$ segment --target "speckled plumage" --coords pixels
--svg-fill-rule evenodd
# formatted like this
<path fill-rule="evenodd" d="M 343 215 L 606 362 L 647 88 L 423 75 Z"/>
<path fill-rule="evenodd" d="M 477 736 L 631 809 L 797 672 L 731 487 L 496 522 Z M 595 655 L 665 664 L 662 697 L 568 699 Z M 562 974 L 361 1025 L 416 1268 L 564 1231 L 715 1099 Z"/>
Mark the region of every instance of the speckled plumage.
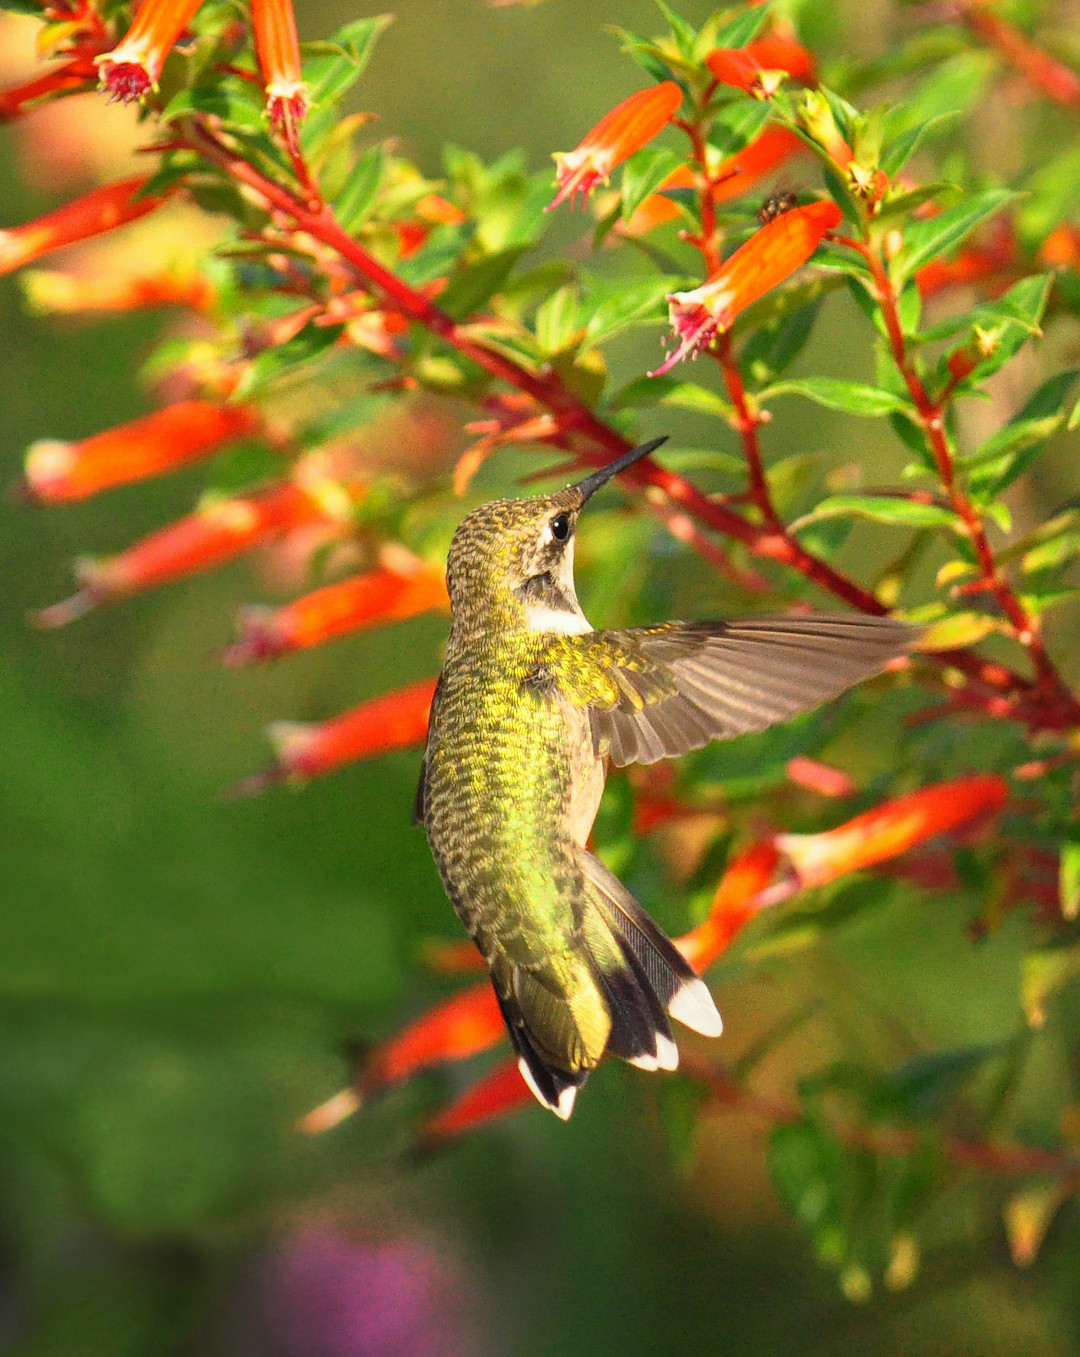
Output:
<path fill-rule="evenodd" d="M 678 1060 L 666 1013 L 710 1035 L 719 1034 L 720 1021 L 705 987 L 628 892 L 584 847 L 603 792 L 606 763 L 650 762 L 791 716 L 880 668 L 909 638 L 901 625 L 860 618 L 750 619 L 741 623 L 679 623 L 622 631 L 591 631 L 579 608 L 573 582 L 573 531 L 580 508 L 600 477 L 557 494 L 488 504 L 468 515 L 455 534 L 447 566 L 453 623 L 433 709 L 417 808 L 447 892 L 486 961 L 525 1075 L 540 1100 L 566 1117 L 579 1087 L 607 1050 L 648 1068 L 673 1068 Z M 566 539 L 555 536 L 565 518 Z"/>

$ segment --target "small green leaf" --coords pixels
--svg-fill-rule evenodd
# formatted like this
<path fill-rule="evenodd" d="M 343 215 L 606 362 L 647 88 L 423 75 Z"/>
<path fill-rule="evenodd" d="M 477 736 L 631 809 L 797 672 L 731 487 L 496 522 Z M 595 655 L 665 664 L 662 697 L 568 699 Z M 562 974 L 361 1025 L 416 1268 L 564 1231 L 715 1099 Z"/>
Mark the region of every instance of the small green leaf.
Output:
<path fill-rule="evenodd" d="M 309 323 L 292 339 L 285 344 L 264 351 L 256 357 L 236 388 L 234 398 L 247 397 L 303 364 L 315 358 L 333 346 L 343 331 L 343 326 L 319 326 Z"/>
<path fill-rule="evenodd" d="M 1080 837 L 1064 844 L 1061 851 L 1059 878 L 1059 889 L 1062 916 L 1068 920 L 1075 920 L 1080 914 Z"/>
<path fill-rule="evenodd" d="M 317 53 L 303 63 L 303 73 L 313 105 L 336 100 L 349 90 L 363 74 L 370 60 L 379 37 L 394 20 L 394 15 L 384 14 L 350 22 L 337 31 L 327 44 L 321 44 Z"/>
<path fill-rule="evenodd" d="M 1073 139 L 1066 139 L 1063 149 L 1033 173 L 1025 185 L 1027 192 L 1026 199 L 1016 214 L 1019 233 L 1025 241 L 1040 244 L 1057 224 L 1073 214 L 1080 195 L 1080 149 Z"/>
<path fill-rule="evenodd" d="M 1026 1019 L 1032 1028 L 1039 1029 L 1045 1025 L 1047 1004 L 1052 997 L 1080 975 L 1080 945 L 1075 945 L 1031 951 L 1024 958 L 1021 977 L 1021 1000 Z"/>
<path fill-rule="evenodd" d="M 740 353 L 740 363 L 745 373 L 756 386 L 773 381 L 798 357 L 808 340 L 820 310 L 820 301 L 815 301 L 781 317 L 771 325 L 763 326 L 750 336 Z"/>
<path fill-rule="evenodd" d="M 736 12 L 733 18 L 722 27 L 717 28 L 712 37 L 711 46 L 725 48 L 743 48 L 756 37 L 770 17 L 770 8 L 767 4 L 758 6 L 746 6 Z"/>
<path fill-rule="evenodd" d="M 439 298 L 440 307 L 457 320 L 463 319 L 487 302 L 505 283 L 522 253 L 522 247 L 515 247 L 485 257 L 474 263 L 465 265 L 454 272 L 446 288 Z"/>
<path fill-rule="evenodd" d="M 692 60 L 697 37 L 697 30 L 677 13 L 663 0 L 655 0 L 657 7 L 669 25 L 673 37 L 682 56 L 688 60 Z"/>
<path fill-rule="evenodd" d="M 687 410 L 716 417 L 729 422 L 735 418 L 734 407 L 717 393 L 698 384 L 665 375 L 653 378 L 647 376 L 633 380 L 612 397 L 609 408 L 613 410 L 656 405 Z"/>
<path fill-rule="evenodd" d="M 674 152 L 664 147 L 646 146 L 627 160 L 623 172 L 621 190 L 622 195 L 621 212 L 623 220 L 627 220 L 640 205 L 682 161 Z"/>
<path fill-rule="evenodd" d="M 381 183 L 385 167 L 385 154 L 382 146 L 374 146 L 365 151 L 359 158 L 335 204 L 335 210 L 339 223 L 345 231 L 353 232 L 369 216 Z"/>
<path fill-rule="evenodd" d="M 652 78 L 658 82 L 673 80 L 686 88 L 685 83 L 680 80 L 669 64 L 665 53 L 651 41 L 617 25 L 609 25 L 606 30 L 619 38 L 622 43 L 621 50 Z"/>
<path fill-rule="evenodd" d="M 1071 388 L 1080 374 L 1080 369 L 1069 369 L 1054 375 L 1040 386 L 1017 415 L 974 454 L 966 465 L 974 468 L 969 477 L 969 488 L 973 496 L 984 500 L 996 496 L 1026 470 L 1045 441 L 1064 424 L 1064 408 Z"/>
<path fill-rule="evenodd" d="M 1080 530 L 1064 533 L 1046 542 L 1034 547 L 1023 555 L 1021 565 L 1024 572 L 1029 574 L 1062 566 L 1071 561 L 1080 553 Z"/>
<path fill-rule="evenodd" d="M 933 624 L 920 636 L 918 646 L 920 651 L 932 651 L 948 650 L 974 645 L 999 628 L 999 622 L 994 618 L 974 612 L 963 612 L 950 615 Z"/>
<path fill-rule="evenodd" d="M 822 501 L 815 509 L 790 526 L 792 531 L 798 531 L 803 525 L 831 517 L 852 516 L 897 526 L 917 529 L 942 527 L 956 530 L 962 526 L 961 521 L 953 511 L 942 506 L 922 503 L 899 497 L 851 494 L 831 496 Z"/>
<path fill-rule="evenodd" d="M 880 166 L 891 179 L 899 172 L 907 161 L 919 148 L 925 138 L 950 127 L 962 116 L 959 109 L 952 109 L 911 125 L 886 147 L 880 161 Z"/>
<path fill-rule="evenodd" d="M 911 405 L 895 394 L 861 383 L 826 377 L 812 377 L 782 381 L 764 389 L 758 396 L 762 403 L 784 394 L 801 395 L 825 407 L 851 414 L 874 417 L 892 413 L 910 413 Z"/>
<path fill-rule="evenodd" d="M 664 304 L 667 295 L 685 286 L 685 280 L 677 277 L 662 277 L 640 280 L 621 280 L 618 284 L 597 290 L 589 300 L 594 306 L 586 324 L 585 343 L 589 346 L 598 345 L 636 324 L 662 321 L 666 315 Z M 582 309 L 587 313 L 589 308 L 587 303 Z"/>
<path fill-rule="evenodd" d="M 1015 192 L 1003 189 L 992 189 L 973 195 L 930 220 L 913 222 L 905 232 L 904 246 L 892 263 L 891 270 L 894 278 L 900 282 L 934 259 L 953 250 L 980 224 L 1018 197 Z"/>
<path fill-rule="evenodd" d="M 543 352 L 549 355 L 561 352 L 571 347 L 579 328 L 579 308 L 576 288 L 568 285 L 560 288 L 549 296 L 537 309 L 535 324 L 535 332 L 538 345 Z"/>
<path fill-rule="evenodd" d="M 771 114 L 769 103 L 748 98 L 735 100 L 719 109 L 708 137 L 709 144 L 716 149 L 723 158 L 729 158 L 738 154 L 762 131 Z"/>

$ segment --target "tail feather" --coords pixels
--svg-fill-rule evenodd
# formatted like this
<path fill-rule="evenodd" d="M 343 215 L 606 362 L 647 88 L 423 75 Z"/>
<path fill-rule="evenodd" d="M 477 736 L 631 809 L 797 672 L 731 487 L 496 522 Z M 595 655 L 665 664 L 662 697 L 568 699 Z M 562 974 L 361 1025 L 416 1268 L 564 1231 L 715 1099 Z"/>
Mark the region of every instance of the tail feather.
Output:
<path fill-rule="evenodd" d="M 666 935 L 646 913 L 622 883 L 594 856 L 583 850 L 580 854 L 581 866 L 590 885 L 595 888 L 591 893 L 609 925 L 640 965 L 648 985 L 665 1011 L 680 1022 L 703 1035 L 713 1037 L 721 1035 L 722 1022 L 708 989 Z"/>
<path fill-rule="evenodd" d="M 586 884 L 580 907 L 581 932 L 587 955 L 574 979 L 553 984 L 551 976 L 505 960 L 491 963 L 492 981 L 526 1083 L 539 1101 L 563 1119 L 570 1117 L 577 1093 L 605 1051 L 647 1070 L 675 1070 L 679 1058 L 668 1015 L 706 1036 L 719 1036 L 722 1023 L 706 985 L 622 884 L 592 855 L 581 849 L 579 857 Z"/>

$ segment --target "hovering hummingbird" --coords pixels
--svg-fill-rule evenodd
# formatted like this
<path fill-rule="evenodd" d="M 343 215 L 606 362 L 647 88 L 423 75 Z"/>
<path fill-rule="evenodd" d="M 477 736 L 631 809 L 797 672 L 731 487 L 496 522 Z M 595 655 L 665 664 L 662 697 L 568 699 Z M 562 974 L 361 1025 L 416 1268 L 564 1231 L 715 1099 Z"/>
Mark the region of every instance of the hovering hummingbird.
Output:
<path fill-rule="evenodd" d="M 645 1069 L 675 1069 L 679 1060 L 668 1017 L 709 1037 L 721 1034 L 721 1019 L 707 987 L 625 887 L 586 846 L 610 765 L 647 764 L 770 725 L 816 706 L 874 673 L 911 643 L 912 629 L 891 620 L 857 616 L 754 617 L 737 621 L 674 622 L 641 628 L 594 631 L 579 606 L 573 578 L 574 533 L 582 507 L 603 484 L 666 441 L 657 437 L 556 494 L 489 503 L 468 514 L 453 536 L 447 574 L 453 617 L 443 670 L 435 693 L 416 806 L 447 893 L 485 960 L 524 1078 L 538 1100 L 565 1120 L 582 1085 L 607 1051 Z"/>

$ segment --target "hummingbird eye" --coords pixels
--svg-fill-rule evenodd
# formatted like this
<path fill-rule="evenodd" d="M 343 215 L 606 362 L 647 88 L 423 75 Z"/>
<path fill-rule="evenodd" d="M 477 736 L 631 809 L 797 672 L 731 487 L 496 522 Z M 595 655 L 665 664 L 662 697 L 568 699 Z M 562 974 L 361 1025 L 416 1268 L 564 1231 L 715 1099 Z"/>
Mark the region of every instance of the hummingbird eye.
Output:
<path fill-rule="evenodd" d="M 561 542 L 566 541 L 570 533 L 570 517 L 568 513 L 562 512 L 553 517 L 549 525 L 552 535 L 554 539 Z"/>

